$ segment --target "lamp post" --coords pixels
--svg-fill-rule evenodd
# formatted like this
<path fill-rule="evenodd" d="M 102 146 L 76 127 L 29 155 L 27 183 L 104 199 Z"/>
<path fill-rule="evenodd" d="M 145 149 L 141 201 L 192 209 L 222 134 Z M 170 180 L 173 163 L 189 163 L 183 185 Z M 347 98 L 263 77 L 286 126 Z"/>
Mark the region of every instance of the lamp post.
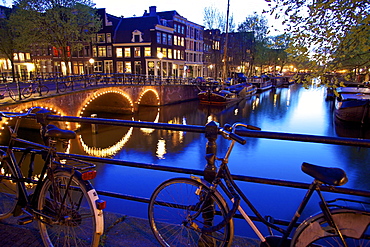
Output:
<path fill-rule="evenodd" d="M 158 51 L 157 56 L 159 60 L 159 69 L 160 73 L 159 71 L 159 76 L 162 77 L 162 59 L 164 55 L 162 54 L 164 53 L 159 52 Z"/>
<path fill-rule="evenodd" d="M 91 68 L 90 66 L 91 70 L 91 74 L 95 73 L 94 72 L 94 66 L 95 60 L 92 58 L 90 58 L 89 61 Z"/>

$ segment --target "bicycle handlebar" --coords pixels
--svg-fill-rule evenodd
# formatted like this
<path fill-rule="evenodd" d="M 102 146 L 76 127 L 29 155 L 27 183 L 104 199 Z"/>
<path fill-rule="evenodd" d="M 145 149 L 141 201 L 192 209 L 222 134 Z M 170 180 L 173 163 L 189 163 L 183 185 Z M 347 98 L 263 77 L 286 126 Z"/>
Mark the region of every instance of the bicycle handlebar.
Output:
<path fill-rule="evenodd" d="M 0 111 L 0 118 L 3 117 L 7 118 L 20 117 L 25 117 L 31 114 L 34 109 L 44 109 L 40 107 L 31 107 L 27 112 L 23 113 L 7 112 Z"/>
<path fill-rule="evenodd" d="M 241 126 L 248 129 L 253 130 L 261 130 L 261 128 L 255 126 L 243 124 L 241 123 L 234 123 L 232 126 L 228 124 L 225 124 L 223 128 L 219 128 L 220 133 L 226 138 L 229 139 L 231 139 L 243 145 L 246 143 L 246 140 L 244 139 L 240 136 L 234 133 L 236 128 L 236 127 Z"/>

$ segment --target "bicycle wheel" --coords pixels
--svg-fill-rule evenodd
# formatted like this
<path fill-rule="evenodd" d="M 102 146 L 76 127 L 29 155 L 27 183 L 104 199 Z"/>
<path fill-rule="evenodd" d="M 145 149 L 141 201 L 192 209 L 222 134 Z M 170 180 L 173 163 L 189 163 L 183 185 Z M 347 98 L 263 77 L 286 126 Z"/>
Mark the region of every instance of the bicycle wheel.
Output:
<path fill-rule="evenodd" d="M 4 159 L 4 160 L 1 161 L 0 166 L 0 219 L 4 219 L 7 218 L 12 215 L 12 213 L 14 210 L 18 200 L 18 195 L 19 191 L 18 187 L 19 185 L 15 180 L 15 173 L 13 169 L 9 165 L 8 161 Z"/>
<path fill-rule="evenodd" d="M 96 209 L 95 202 L 98 198 L 94 189 L 92 189 L 89 182 L 80 180 L 76 176 L 72 176 L 72 180 L 70 181 L 71 177 L 71 173 L 67 171 L 58 171 L 54 173 L 54 183 L 48 177 L 41 189 L 38 201 L 38 208 L 45 216 L 40 216 L 38 223 L 43 241 L 46 246 L 98 246 L 101 235 L 103 231 L 103 213 Z M 71 182 L 70 187 L 66 190 L 69 182 Z"/>
<path fill-rule="evenodd" d="M 303 222 L 297 229 L 290 246 L 300 247 L 313 246 L 344 246 L 340 238 L 333 228 L 328 224 L 324 215 L 321 213 L 312 217 L 311 217 Z M 347 209 L 336 209 L 331 212 L 334 220 L 343 235 L 348 247 L 357 246 L 370 246 L 370 229 L 368 229 L 370 224 L 370 213 Z"/>
<path fill-rule="evenodd" d="M 17 100 L 16 97 L 15 93 L 13 91 L 9 89 L 9 96 L 12 100 L 16 101 Z"/>
<path fill-rule="evenodd" d="M 210 190 L 202 184 L 194 180 L 185 178 L 176 178 L 165 181 L 156 188 L 151 197 L 149 205 L 148 212 L 150 226 L 157 240 L 164 246 L 227 246 L 231 245 L 234 229 L 232 220 L 224 227 L 216 232 L 206 233 L 202 233 L 201 229 L 220 223 L 227 216 L 228 208 L 224 200 L 218 192 L 210 194 Z M 204 208 L 202 212 L 199 212 L 199 205 L 205 201 L 205 195 L 209 193 L 210 197 L 208 202 L 213 201 L 208 207 Z"/>
<path fill-rule="evenodd" d="M 37 90 L 38 94 L 41 95 L 45 95 L 49 93 L 49 88 L 47 86 L 43 85 L 42 85 L 38 87 Z"/>
<path fill-rule="evenodd" d="M 23 88 L 21 92 L 21 94 L 24 98 L 28 98 L 31 97 L 32 93 L 33 95 L 33 88 L 31 87 L 25 87 L 27 88 Z"/>
<path fill-rule="evenodd" d="M 62 82 L 57 84 L 58 90 L 58 92 L 65 92 L 67 88 L 66 83 Z"/>

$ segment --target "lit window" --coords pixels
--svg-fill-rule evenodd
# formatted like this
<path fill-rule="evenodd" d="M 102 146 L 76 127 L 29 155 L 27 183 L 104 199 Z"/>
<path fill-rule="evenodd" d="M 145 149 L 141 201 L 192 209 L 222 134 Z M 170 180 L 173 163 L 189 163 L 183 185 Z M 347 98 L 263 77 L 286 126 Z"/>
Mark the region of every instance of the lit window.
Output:
<path fill-rule="evenodd" d="M 97 43 L 105 43 L 105 34 L 97 34 Z"/>
<path fill-rule="evenodd" d="M 127 73 L 131 73 L 132 71 L 131 66 L 131 62 L 125 62 L 125 72 Z"/>
<path fill-rule="evenodd" d="M 106 47 L 104 46 L 99 46 L 98 49 L 98 57 L 106 57 Z"/>
<path fill-rule="evenodd" d="M 97 57 L 97 49 L 95 45 L 93 48 L 93 57 Z"/>
<path fill-rule="evenodd" d="M 151 47 L 145 47 L 144 50 L 145 48 L 144 52 L 144 56 L 146 57 L 150 57 L 151 55 Z"/>
<path fill-rule="evenodd" d="M 101 61 L 96 61 L 94 65 L 95 65 L 94 68 L 94 72 L 102 72 L 103 71 L 102 68 L 103 68 L 102 63 Z"/>
<path fill-rule="evenodd" d="M 168 49 L 168 58 L 172 59 L 172 49 Z"/>
<path fill-rule="evenodd" d="M 123 65 L 123 61 L 117 61 L 117 73 L 123 73 L 124 71 Z"/>
<path fill-rule="evenodd" d="M 116 56 L 119 57 L 123 57 L 123 55 L 122 48 L 116 48 Z"/>
<path fill-rule="evenodd" d="M 135 47 L 134 50 L 134 56 L 136 57 L 140 57 L 140 47 Z"/>
<path fill-rule="evenodd" d="M 131 53 L 130 48 L 124 48 L 124 56 L 127 57 L 131 57 Z"/>

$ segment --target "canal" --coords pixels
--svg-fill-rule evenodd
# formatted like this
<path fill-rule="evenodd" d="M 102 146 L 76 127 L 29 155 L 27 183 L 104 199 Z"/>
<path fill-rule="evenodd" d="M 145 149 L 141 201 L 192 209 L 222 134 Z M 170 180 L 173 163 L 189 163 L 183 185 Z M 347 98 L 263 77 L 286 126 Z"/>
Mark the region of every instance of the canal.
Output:
<path fill-rule="evenodd" d="M 288 87 L 273 89 L 251 97 L 228 109 L 201 106 L 197 101 L 188 102 L 157 108 L 140 108 L 136 116 L 102 115 L 97 116 L 131 120 L 194 125 L 204 125 L 212 119 L 221 124 L 239 122 L 253 125 L 267 131 L 306 134 L 324 136 L 367 137 L 367 133 L 356 126 L 349 126 L 335 120 L 332 113 L 333 101 L 325 101 L 325 88 L 312 86 L 308 90 L 300 85 L 292 85 Z M 252 138 L 247 138 L 245 146 L 237 144 L 229 160 L 230 171 L 234 174 L 309 183 L 313 180 L 301 171 L 302 161 L 319 165 L 343 168 L 347 173 L 349 181 L 344 187 L 370 190 L 369 152 L 367 148 L 322 144 Z M 105 126 L 101 125 L 95 126 L 97 133 L 93 133 L 92 125 L 82 125 L 79 134 L 80 139 L 72 144 L 70 152 L 137 162 L 193 169 L 204 169 L 205 163 L 204 157 L 206 140 L 204 134 L 137 128 Z M 97 189 L 148 198 L 158 184 L 169 178 L 187 175 L 125 167 L 101 163 L 98 167 L 98 176 L 93 182 Z M 270 215 L 278 219 L 290 220 L 303 197 L 304 190 L 240 182 L 240 186 L 262 215 Z M 147 217 L 147 204 L 103 197 L 108 202 L 107 210 L 124 214 L 141 217 Z M 318 211 L 316 197 L 309 205 L 303 216 L 307 217 Z M 248 229 L 245 222 L 237 225 L 236 234 L 254 236 Z M 218 154 L 224 154 L 229 142 L 218 138 Z M 328 198 L 342 196 L 327 194 Z"/>

